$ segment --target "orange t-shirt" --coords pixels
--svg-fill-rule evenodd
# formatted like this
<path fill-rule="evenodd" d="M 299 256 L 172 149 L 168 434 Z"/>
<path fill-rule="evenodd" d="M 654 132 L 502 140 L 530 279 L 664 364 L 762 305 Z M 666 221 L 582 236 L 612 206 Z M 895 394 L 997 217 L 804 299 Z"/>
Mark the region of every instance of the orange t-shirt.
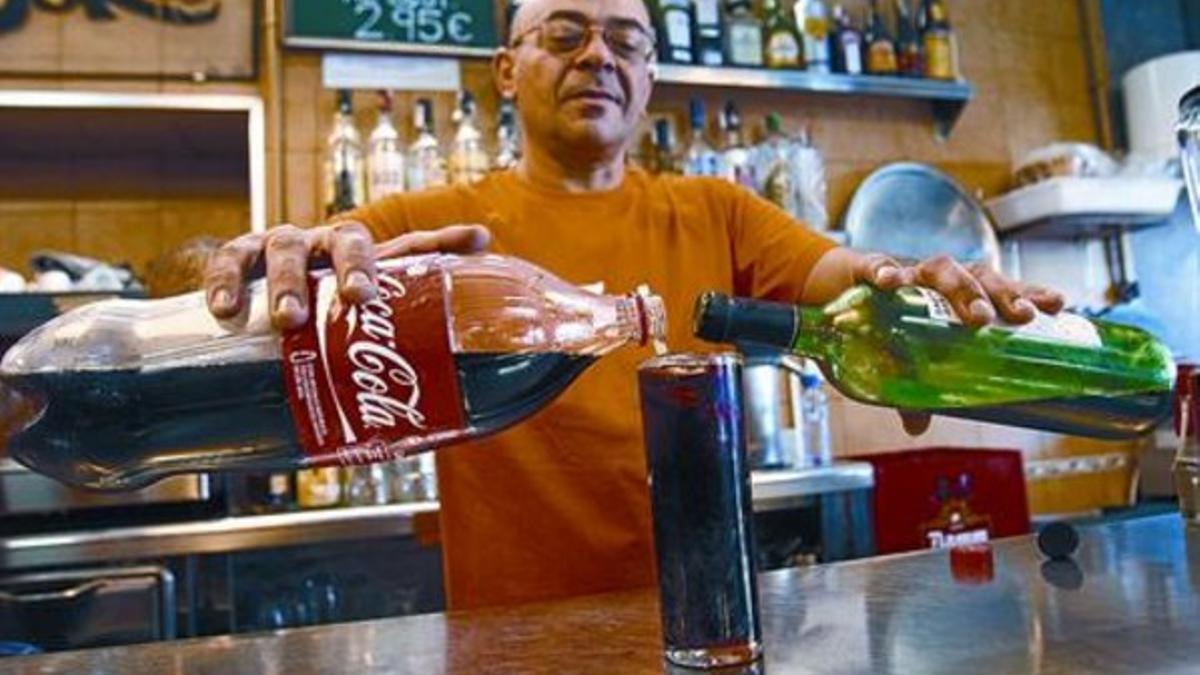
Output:
<path fill-rule="evenodd" d="M 624 347 L 596 362 L 550 406 L 505 432 L 437 453 L 447 597 L 454 610 L 648 586 L 655 584 L 652 535 L 635 374 L 638 363 L 653 355 L 648 347 Z M 526 259 L 575 284 L 604 283 L 605 293 L 624 294 L 645 283 L 666 301 L 669 347 L 674 351 L 713 350 L 690 334 L 690 315 L 696 296 L 707 289 L 785 301 L 798 299 L 811 268 L 834 244 L 801 226 L 776 207 L 745 190 L 715 179 L 652 176 L 632 168 L 619 188 L 608 192 L 579 194 L 548 190 L 525 182 L 511 172 L 494 173 L 478 183 L 392 196 L 346 215 L 365 223 L 380 241 L 409 231 L 462 223 L 487 225 L 493 234 L 492 251 Z"/>

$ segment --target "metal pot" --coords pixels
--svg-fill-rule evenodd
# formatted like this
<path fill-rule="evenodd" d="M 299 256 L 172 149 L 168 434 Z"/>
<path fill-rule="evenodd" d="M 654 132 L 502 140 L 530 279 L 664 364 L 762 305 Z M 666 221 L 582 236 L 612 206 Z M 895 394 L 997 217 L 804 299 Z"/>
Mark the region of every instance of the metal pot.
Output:
<path fill-rule="evenodd" d="M 785 352 L 759 347 L 742 347 L 745 358 L 743 377 L 748 452 L 752 469 L 783 469 L 802 465 L 805 456 L 803 426 L 801 374 L 804 366 L 801 359 Z"/>

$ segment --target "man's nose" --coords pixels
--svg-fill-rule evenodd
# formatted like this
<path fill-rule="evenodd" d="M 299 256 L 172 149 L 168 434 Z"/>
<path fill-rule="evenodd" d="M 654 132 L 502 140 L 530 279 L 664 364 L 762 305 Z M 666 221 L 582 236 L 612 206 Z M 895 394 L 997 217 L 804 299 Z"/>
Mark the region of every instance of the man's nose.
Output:
<path fill-rule="evenodd" d="M 575 58 L 576 63 L 586 68 L 596 70 L 615 70 L 615 56 L 603 37 L 603 31 L 599 29 L 592 29 L 588 34 L 582 49 Z"/>

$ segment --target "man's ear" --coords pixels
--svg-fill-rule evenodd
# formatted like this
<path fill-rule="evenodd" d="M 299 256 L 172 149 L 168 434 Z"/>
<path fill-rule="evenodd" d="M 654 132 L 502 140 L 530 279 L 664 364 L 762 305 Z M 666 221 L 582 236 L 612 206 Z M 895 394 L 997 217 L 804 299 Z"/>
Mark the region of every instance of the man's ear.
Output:
<path fill-rule="evenodd" d="M 515 99 L 516 93 L 515 59 L 511 49 L 504 47 L 500 47 L 493 57 L 492 62 L 493 78 L 498 91 L 502 98 L 510 100 Z"/>

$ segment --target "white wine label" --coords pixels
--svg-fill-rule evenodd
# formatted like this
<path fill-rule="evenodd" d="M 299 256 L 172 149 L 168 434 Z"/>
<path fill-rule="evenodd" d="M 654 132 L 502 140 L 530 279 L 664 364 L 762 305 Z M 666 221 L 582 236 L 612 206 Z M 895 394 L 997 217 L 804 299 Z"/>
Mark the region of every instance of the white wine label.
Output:
<path fill-rule="evenodd" d="M 1020 325 L 1001 325 L 1001 327 L 1009 331 L 1015 336 L 1069 344 L 1082 347 L 1095 348 L 1101 347 L 1103 343 L 1096 326 L 1090 320 L 1078 315 L 1064 312 L 1053 316 L 1038 312 L 1034 320 L 1029 323 Z"/>

